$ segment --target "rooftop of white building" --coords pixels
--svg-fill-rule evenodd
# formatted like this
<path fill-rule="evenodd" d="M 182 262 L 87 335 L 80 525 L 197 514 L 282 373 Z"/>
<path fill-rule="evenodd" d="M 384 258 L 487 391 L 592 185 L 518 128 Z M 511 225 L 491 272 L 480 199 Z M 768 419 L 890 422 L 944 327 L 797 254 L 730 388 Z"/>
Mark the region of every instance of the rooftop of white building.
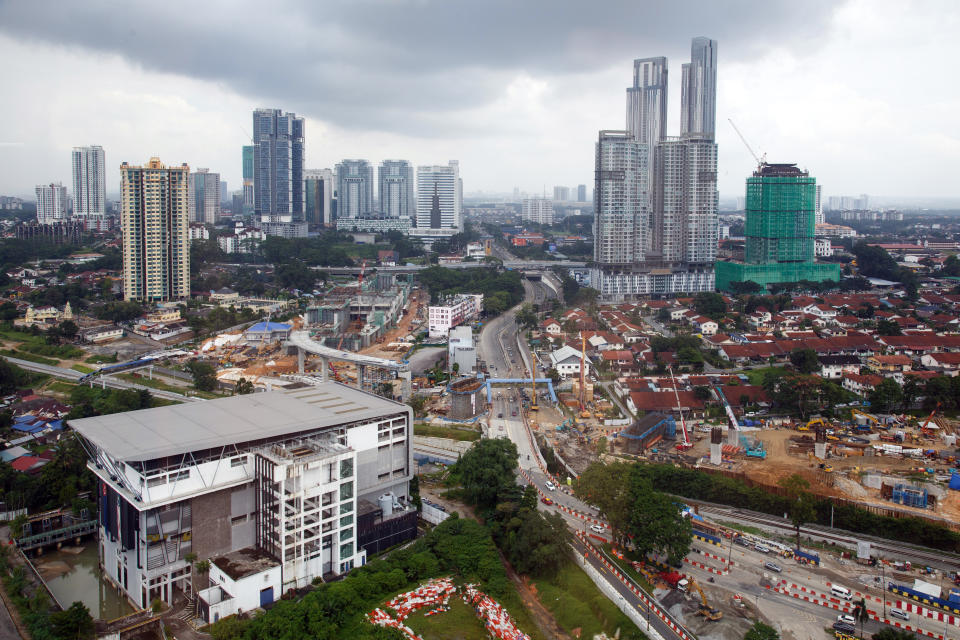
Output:
<path fill-rule="evenodd" d="M 405 405 L 334 382 L 327 382 L 314 386 L 241 395 L 202 402 L 166 406 L 129 412 L 72 420 L 68 424 L 87 440 L 119 460 L 137 462 L 184 454 L 190 452 L 296 434 L 410 410 Z"/>

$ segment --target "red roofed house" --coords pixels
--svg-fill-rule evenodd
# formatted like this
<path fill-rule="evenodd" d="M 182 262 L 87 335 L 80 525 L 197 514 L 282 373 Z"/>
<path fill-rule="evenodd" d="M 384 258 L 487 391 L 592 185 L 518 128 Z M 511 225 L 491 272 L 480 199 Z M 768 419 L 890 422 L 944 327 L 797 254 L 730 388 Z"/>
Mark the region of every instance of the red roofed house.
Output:
<path fill-rule="evenodd" d="M 912 367 L 912 362 L 911 358 L 905 355 L 872 355 L 867 360 L 867 366 L 875 371 L 883 373 L 901 373 L 905 371 L 909 371 Z"/>
<path fill-rule="evenodd" d="M 939 369 L 946 375 L 953 377 L 957 376 L 960 371 L 960 353 L 955 353 L 947 352 L 945 353 L 934 353 L 921 356 L 921 364 L 926 367 L 933 369 Z"/>
<path fill-rule="evenodd" d="M 883 377 L 872 375 L 849 374 L 844 374 L 842 384 L 843 388 L 860 396 L 864 396 L 873 391 L 875 387 L 883 381 Z"/>
<path fill-rule="evenodd" d="M 34 474 L 39 472 L 42 467 L 49 462 L 49 461 L 39 457 L 31 456 L 22 456 L 14 460 L 11 465 L 15 470 L 24 473 Z"/>

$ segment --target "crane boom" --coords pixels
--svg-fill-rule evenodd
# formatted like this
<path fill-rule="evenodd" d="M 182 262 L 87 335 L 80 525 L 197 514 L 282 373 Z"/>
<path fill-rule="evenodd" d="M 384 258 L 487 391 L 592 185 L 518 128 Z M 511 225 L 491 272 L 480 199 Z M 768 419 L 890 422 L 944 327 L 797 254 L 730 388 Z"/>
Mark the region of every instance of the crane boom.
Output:
<path fill-rule="evenodd" d="M 741 431 L 740 426 L 730 405 L 722 391 L 718 385 L 714 384 L 714 389 L 718 397 L 722 402 L 731 425 L 736 431 Z"/>
<path fill-rule="evenodd" d="M 759 157 L 754 151 L 742 133 L 739 129 L 735 124 L 731 118 L 728 118 L 728 121 L 731 125 L 747 149 L 754 158 L 759 165 L 765 164 L 765 157 L 763 158 Z"/>
<path fill-rule="evenodd" d="M 682 411 L 675 378 L 672 370 L 672 366 L 669 366 L 668 369 L 671 376 L 677 404 L 677 408 L 680 418 L 684 442 L 682 443 L 684 448 L 690 448 L 692 445 L 689 438 Z"/>

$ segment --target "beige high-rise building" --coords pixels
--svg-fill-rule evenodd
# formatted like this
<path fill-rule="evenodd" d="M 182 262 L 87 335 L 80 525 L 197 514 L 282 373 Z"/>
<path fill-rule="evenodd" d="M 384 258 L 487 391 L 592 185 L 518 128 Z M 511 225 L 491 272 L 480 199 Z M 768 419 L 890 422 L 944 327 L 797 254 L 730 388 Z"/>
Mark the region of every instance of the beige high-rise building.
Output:
<path fill-rule="evenodd" d="M 144 166 L 121 165 L 121 223 L 123 239 L 124 296 L 127 301 L 159 302 L 186 299 L 190 292 L 189 216 L 188 196 L 189 166 L 167 167 L 155 156 Z"/>

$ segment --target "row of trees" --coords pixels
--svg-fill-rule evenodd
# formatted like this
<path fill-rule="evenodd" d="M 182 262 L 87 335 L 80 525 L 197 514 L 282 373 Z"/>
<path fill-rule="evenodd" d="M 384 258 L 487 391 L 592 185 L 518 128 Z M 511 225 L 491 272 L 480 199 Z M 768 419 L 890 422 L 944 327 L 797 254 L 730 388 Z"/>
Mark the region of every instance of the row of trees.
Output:
<path fill-rule="evenodd" d="M 570 560 L 567 553 L 569 532 L 561 517 L 554 513 L 545 516 L 537 510 L 537 490 L 531 486 L 521 489 L 515 480 L 518 455 L 515 443 L 504 438 L 478 440 L 459 460 L 451 474 L 461 482 L 465 499 L 482 512 L 495 541 L 513 567 L 521 574 L 551 577 Z"/>
<path fill-rule="evenodd" d="M 429 292 L 433 301 L 437 301 L 441 296 L 459 293 L 484 293 L 484 308 L 489 315 L 498 315 L 522 301 L 524 292 L 520 273 L 515 271 L 500 272 L 495 268 L 480 268 L 457 270 L 434 266 L 420 272 L 417 276 L 420 282 Z"/>
<path fill-rule="evenodd" d="M 656 490 L 648 477 L 643 474 L 639 465 L 620 462 L 609 464 L 594 462 L 580 477 L 575 488 L 576 494 L 587 503 L 594 505 L 609 523 L 614 540 L 620 544 L 631 544 L 637 552 L 643 555 L 653 553 L 666 555 L 671 563 L 680 563 L 690 550 L 692 531 L 689 519 L 683 517 L 680 506 L 673 498 Z"/>

